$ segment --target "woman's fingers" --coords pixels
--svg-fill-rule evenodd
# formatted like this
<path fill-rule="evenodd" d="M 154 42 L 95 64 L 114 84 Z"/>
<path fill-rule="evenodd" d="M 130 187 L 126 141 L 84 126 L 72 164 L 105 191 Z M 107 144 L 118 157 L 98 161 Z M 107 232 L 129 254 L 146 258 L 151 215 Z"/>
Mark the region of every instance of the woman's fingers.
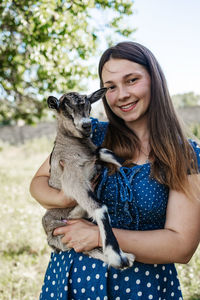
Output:
<path fill-rule="evenodd" d="M 53 235 L 63 235 L 62 240 L 61 238 L 62 243 L 67 245 L 69 248 L 73 248 L 77 252 L 88 251 L 98 246 L 97 244 L 99 230 L 97 226 L 90 222 L 86 220 L 82 219 L 74 219 L 72 220 L 67 220 L 66 225 L 67 226 L 60 227 L 55 229 Z"/>

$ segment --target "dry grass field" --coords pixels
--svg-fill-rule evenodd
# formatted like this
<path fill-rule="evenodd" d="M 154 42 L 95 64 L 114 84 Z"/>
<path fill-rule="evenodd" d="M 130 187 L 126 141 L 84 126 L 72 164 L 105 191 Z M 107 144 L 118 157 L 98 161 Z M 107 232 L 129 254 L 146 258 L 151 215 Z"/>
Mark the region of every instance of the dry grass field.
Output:
<path fill-rule="evenodd" d="M 29 193 L 29 186 L 32 176 L 50 152 L 52 148 L 53 141 L 46 138 L 41 138 L 35 140 L 29 141 L 22 145 L 17 146 L 13 146 L 0 142 L 0 191 L 1 195 L 0 228 L 0 299 L 5 300 L 34 300 L 38 299 L 39 294 L 49 257 L 50 250 L 46 242 L 46 238 L 41 223 L 41 218 L 45 210 L 32 199 Z M 178 265 L 178 270 L 180 277 L 185 300 L 200 300 L 200 247 L 188 265 Z"/>

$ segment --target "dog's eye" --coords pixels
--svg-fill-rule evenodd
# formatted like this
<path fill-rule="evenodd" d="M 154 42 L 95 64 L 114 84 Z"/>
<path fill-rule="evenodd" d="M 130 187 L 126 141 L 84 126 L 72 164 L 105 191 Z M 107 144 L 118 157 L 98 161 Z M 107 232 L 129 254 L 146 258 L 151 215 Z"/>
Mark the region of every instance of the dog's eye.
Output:
<path fill-rule="evenodd" d="M 69 99 L 65 97 L 63 100 L 63 104 L 66 106 L 70 107 L 72 110 L 74 107 Z"/>
<path fill-rule="evenodd" d="M 91 110 L 91 105 L 89 101 L 88 100 L 85 104 L 85 109 L 89 111 Z"/>

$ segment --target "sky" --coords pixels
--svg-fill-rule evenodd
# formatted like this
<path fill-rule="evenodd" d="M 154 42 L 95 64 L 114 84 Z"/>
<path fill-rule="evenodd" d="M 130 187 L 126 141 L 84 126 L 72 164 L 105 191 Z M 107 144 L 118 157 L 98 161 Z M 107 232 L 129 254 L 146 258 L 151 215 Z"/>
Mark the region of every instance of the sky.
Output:
<path fill-rule="evenodd" d="M 171 95 L 193 92 L 198 95 L 200 95 L 200 0 L 134 0 L 134 13 L 129 22 L 133 28 L 137 28 L 136 32 L 133 35 L 131 39 L 142 44 L 151 50 L 159 62 L 167 80 L 169 91 Z M 103 107 L 101 101 L 94 104 L 93 114 L 98 116 L 99 111 L 103 111 Z M 90 92 L 91 92 L 99 88 L 99 80 L 94 80 L 89 87 Z"/>
<path fill-rule="evenodd" d="M 196 94 L 200 94 L 200 0 L 135 0 L 134 3 L 135 13 L 132 18 L 132 25 L 138 29 L 133 36 L 136 41 L 149 48 L 154 54 L 158 60 L 165 74 L 168 84 L 169 90 L 171 95 L 192 92 Z"/>

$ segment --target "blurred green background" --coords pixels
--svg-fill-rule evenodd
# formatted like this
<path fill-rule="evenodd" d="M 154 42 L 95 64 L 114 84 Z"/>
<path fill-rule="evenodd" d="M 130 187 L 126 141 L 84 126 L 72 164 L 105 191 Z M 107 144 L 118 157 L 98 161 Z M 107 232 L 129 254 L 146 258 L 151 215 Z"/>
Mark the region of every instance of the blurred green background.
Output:
<path fill-rule="evenodd" d="M 46 242 L 46 238 L 40 221 L 45 210 L 29 195 L 29 186 L 31 179 L 38 168 L 50 153 L 53 145 L 55 131 L 52 125 L 53 118 L 46 106 L 46 98 L 51 94 L 58 95 L 70 90 L 87 91 L 97 84 L 97 58 L 107 46 L 122 40 L 129 39 L 134 40 L 136 29 L 134 24 L 135 10 L 134 1 L 129 0 L 78 0 L 74 1 L 56 0 L 41 1 L 27 0 L 1 0 L 0 5 L 0 165 L 0 181 L 1 201 L 0 224 L 0 300 L 29 300 L 38 299 L 45 271 L 49 258 L 50 250 Z M 190 137 L 200 138 L 200 96 L 194 91 L 172 95 L 173 101 L 179 115 L 185 123 Z M 200 300 L 200 249 L 198 249 L 188 265 L 177 265 L 183 291 L 184 299 Z M 94 116 L 105 117 L 100 105 L 93 112 Z M 43 131 L 41 124 L 46 124 L 50 131 Z"/>

